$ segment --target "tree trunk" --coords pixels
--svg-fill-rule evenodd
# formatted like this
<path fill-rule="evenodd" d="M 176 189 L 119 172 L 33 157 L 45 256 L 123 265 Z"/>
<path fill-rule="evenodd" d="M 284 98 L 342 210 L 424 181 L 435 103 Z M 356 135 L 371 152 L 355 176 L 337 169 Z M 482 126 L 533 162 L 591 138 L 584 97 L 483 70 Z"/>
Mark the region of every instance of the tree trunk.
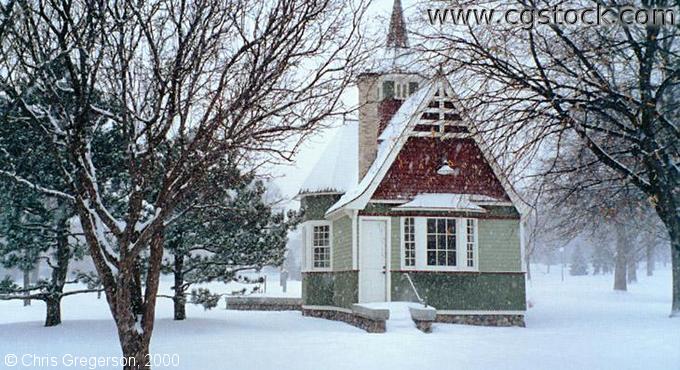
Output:
<path fill-rule="evenodd" d="M 671 317 L 680 317 L 680 244 L 676 236 L 676 240 L 673 241 L 671 247 L 671 260 L 672 268 L 673 290 L 673 297 L 672 306 Z"/>
<path fill-rule="evenodd" d="M 38 282 L 40 279 L 40 264 L 38 260 L 34 265 L 34 267 L 31 272 L 31 281 L 36 282 Z"/>
<path fill-rule="evenodd" d="M 150 369 L 151 367 L 148 362 L 149 346 L 149 341 L 144 339 L 145 335 L 133 331 L 122 334 L 119 330 L 119 335 L 123 356 L 125 360 L 123 368 L 125 370 L 129 370 Z"/>
<path fill-rule="evenodd" d="M 23 274 L 23 289 L 25 289 L 25 294 L 27 297 L 30 293 L 28 289 L 30 285 L 30 271 L 24 269 Z M 26 306 L 30 306 L 31 304 L 31 300 L 29 299 L 24 299 L 23 301 L 23 305 Z"/>
<path fill-rule="evenodd" d="M 627 270 L 625 258 L 617 256 L 615 265 L 614 274 L 614 290 L 625 291 L 627 290 Z"/>
<path fill-rule="evenodd" d="M 526 277 L 527 275 L 527 280 L 531 280 L 531 272 L 530 255 L 528 252 L 525 257 L 526 261 L 526 266 L 527 272 Z"/>
<path fill-rule="evenodd" d="M 630 283 L 636 283 L 637 281 L 637 262 L 633 260 L 631 260 L 628 265 L 627 270 L 627 282 Z"/>
<path fill-rule="evenodd" d="M 115 296 L 119 304 L 115 305 L 112 310 L 118 331 L 118 335 L 123 357 L 125 358 L 123 369 L 128 370 L 148 369 L 146 361 L 149 350 L 149 341 L 146 337 L 150 338 L 152 332 L 143 330 L 148 326 L 144 324 L 147 319 L 144 315 L 138 315 L 136 311 L 137 309 L 134 305 L 136 290 L 135 284 L 129 280 L 135 279 L 130 272 L 125 269 L 133 269 L 130 265 L 124 267 L 120 274 L 121 280 L 117 285 Z M 149 326 L 153 329 L 153 323 Z"/>
<path fill-rule="evenodd" d="M 122 279 L 117 286 L 116 299 L 118 304 L 114 305 L 114 317 L 117 327 L 122 351 L 125 358 L 135 359 L 124 366 L 124 370 L 150 369 L 151 365 L 147 362 L 151 337 L 154 329 L 155 309 L 163 252 L 163 230 L 161 229 L 155 234 L 153 239 L 150 243 L 150 252 L 148 260 L 148 268 L 146 276 L 143 297 L 136 296 L 141 293 L 141 276 L 139 276 L 139 266 L 136 260 L 127 266 L 123 266 L 119 275 Z M 134 302 L 143 298 L 140 315 L 137 311 L 141 308 L 135 307 Z"/>
<path fill-rule="evenodd" d="M 626 246 L 627 240 L 623 234 L 624 232 L 621 228 L 617 228 L 617 237 L 616 252 L 614 274 L 614 290 L 623 291 L 627 291 L 627 282 L 626 278 L 627 272 L 626 270 L 627 266 L 627 257 L 626 259 L 627 244 Z"/>
<path fill-rule="evenodd" d="M 57 243 L 55 255 L 56 263 L 52 268 L 51 281 L 51 291 L 45 300 L 46 306 L 46 313 L 45 326 L 49 327 L 61 324 L 61 302 L 63 291 L 66 281 L 71 255 L 68 242 L 69 231 L 68 226 L 68 218 L 63 218 L 60 223 L 59 234 L 57 237 Z"/>
<path fill-rule="evenodd" d="M 672 275 L 672 300 L 671 317 L 680 317 L 680 215 L 678 215 L 678 208 L 677 197 L 674 193 L 678 189 L 672 184 L 668 184 L 670 194 L 660 194 L 669 196 L 664 197 L 660 196 L 656 207 L 657 213 L 666 227 L 670 241 L 670 248 Z"/>
<path fill-rule="evenodd" d="M 61 324 L 61 309 L 60 305 L 61 301 L 60 295 L 58 298 L 49 298 L 45 300 L 46 308 L 46 312 L 45 327 L 49 327 L 56 326 Z"/>
<path fill-rule="evenodd" d="M 654 246 L 655 245 L 651 244 L 647 246 L 646 251 L 646 272 L 647 276 L 653 276 L 653 272 L 655 268 L 654 253 Z"/>
<path fill-rule="evenodd" d="M 132 302 L 132 306 L 135 314 L 140 315 L 144 315 L 144 303 L 142 293 L 142 288 L 140 267 L 140 263 L 138 260 L 134 265 L 133 270 L 133 274 L 134 278 L 131 284 Z"/>
<path fill-rule="evenodd" d="M 174 320 L 184 320 L 186 317 L 186 298 L 184 284 L 184 271 L 183 273 L 184 256 L 178 253 L 174 257 L 174 295 L 173 299 L 174 305 Z"/>
<path fill-rule="evenodd" d="M 176 290 L 175 295 L 174 299 L 173 297 L 174 307 L 174 320 L 185 320 L 186 318 L 186 299 L 183 292 L 178 293 L 182 295 L 178 296 Z"/>

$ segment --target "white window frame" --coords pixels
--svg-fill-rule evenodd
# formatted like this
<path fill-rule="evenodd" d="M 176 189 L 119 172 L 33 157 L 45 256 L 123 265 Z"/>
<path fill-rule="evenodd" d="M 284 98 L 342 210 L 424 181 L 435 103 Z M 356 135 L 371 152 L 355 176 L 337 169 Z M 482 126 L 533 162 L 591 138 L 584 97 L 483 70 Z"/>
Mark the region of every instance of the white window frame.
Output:
<path fill-rule="evenodd" d="M 470 271 L 474 272 L 479 271 L 479 247 L 478 249 L 479 238 L 478 227 L 479 223 L 478 219 L 470 218 L 447 217 L 435 216 L 405 216 L 400 218 L 400 254 L 401 270 L 424 271 Z M 429 266 L 427 263 L 427 219 L 456 219 L 456 266 Z M 406 266 L 405 261 L 405 251 L 404 224 L 407 217 L 414 218 L 416 248 L 415 253 L 416 262 L 415 266 Z M 474 219 L 474 232 L 475 238 L 473 246 L 473 267 L 467 267 L 467 219 Z"/>
<path fill-rule="evenodd" d="M 416 229 L 415 221 L 416 217 L 407 216 L 405 217 L 400 217 L 400 263 L 402 269 L 413 269 L 417 266 L 417 256 L 418 254 L 417 239 L 415 239 Z M 416 262 L 414 265 L 406 265 L 406 258 L 405 254 L 406 250 L 405 227 L 406 219 L 414 219 L 414 255 L 415 253 L 414 259 Z"/>
<path fill-rule="evenodd" d="M 307 221 L 303 223 L 304 241 L 304 267 L 303 271 L 308 272 L 328 271 L 332 271 L 333 265 L 333 232 L 332 221 L 315 220 L 313 221 Z M 329 230 L 329 267 L 314 267 L 313 258 L 314 254 L 313 247 L 314 228 L 320 226 L 328 226 Z"/>
<path fill-rule="evenodd" d="M 478 243 L 479 239 L 478 226 L 479 220 L 475 218 L 466 218 L 462 219 L 465 224 L 465 258 L 465 267 L 474 270 L 478 270 Z M 473 240 L 472 245 L 473 259 L 472 257 L 473 266 L 468 266 L 469 261 L 467 256 L 469 244 L 470 244 L 467 233 L 467 229 L 469 221 L 472 221 L 473 225 Z"/>

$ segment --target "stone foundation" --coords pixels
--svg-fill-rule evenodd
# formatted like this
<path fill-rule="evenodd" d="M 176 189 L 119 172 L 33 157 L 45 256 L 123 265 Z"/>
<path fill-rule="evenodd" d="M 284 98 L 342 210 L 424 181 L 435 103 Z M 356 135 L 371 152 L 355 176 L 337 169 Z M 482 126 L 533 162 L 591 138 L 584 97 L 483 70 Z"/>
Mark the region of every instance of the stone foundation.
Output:
<path fill-rule="evenodd" d="M 432 321 L 426 320 L 413 320 L 416 326 L 416 328 L 424 333 L 431 333 L 432 331 Z"/>
<path fill-rule="evenodd" d="M 435 322 L 470 325 L 487 326 L 494 326 L 511 327 L 509 326 L 525 327 L 524 315 L 516 314 L 479 314 L 475 315 L 459 314 L 441 314 L 437 313 Z"/>
<path fill-rule="evenodd" d="M 425 333 L 432 333 L 432 324 L 436 319 L 436 310 L 432 307 L 409 307 L 410 316 L 415 324 L 417 329 Z"/>
<path fill-rule="evenodd" d="M 349 310 L 329 308 L 325 308 L 321 309 L 317 308 L 310 308 L 302 306 L 302 312 L 303 316 L 315 317 L 320 318 L 337 321 L 341 321 L 371 333 L 384 333 L 386 330 L 386 320 L 374 319 L 368 318 L 353 312 Z"/>

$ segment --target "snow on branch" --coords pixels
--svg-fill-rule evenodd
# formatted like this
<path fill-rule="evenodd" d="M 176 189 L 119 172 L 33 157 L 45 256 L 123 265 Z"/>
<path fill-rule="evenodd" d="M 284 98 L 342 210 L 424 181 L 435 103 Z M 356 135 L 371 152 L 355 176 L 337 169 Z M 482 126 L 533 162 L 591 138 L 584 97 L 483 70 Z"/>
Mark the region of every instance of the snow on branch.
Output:
<path fill-rule="evenodd" d="M 44 194 L 51 196 L 57 197 L 71 201 L 74 201 L 75 199 L 72 195 L 53 189 L 47 188 L 24 178 L 15 174 L 15 173 L 4 170 L 0 170 L 0 175 L 4 176 L 14 182 L 31 188 Z"/>

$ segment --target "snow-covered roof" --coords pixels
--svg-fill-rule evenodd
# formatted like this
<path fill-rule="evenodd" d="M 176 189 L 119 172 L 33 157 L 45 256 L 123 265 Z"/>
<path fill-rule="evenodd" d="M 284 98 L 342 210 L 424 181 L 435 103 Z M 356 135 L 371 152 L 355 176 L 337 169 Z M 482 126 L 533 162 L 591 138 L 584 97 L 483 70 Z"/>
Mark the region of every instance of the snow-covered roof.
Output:
<path fill-rule="evenodd" d="M 380 136 L 378 146 L 376 157 L 366 174 L 358 185 L 352 189 L 347 191 L 327 212 L 327 215 L 355 200 L 367 191 L 369 186 L 382 168 L 400 140 L 407 136 L 403 134 L 413 117 L 417 117 L 416 113 L 429 101 L 426 98 L 434 93 L 437 83 L 431 82 L 425 85 L 407 99 L 404 102 L 399 109 L 394 115 Z"/>
<path fill-rule="evenodd" d="M 320 193 L 343 193 L 356 186 L 358 174 L 358 122 L 355 120 L 346 120 L 344 124 L 340 127 L 323 152 L 301 187 L 299 194 Z"/>
<path fill-rule="evenodd" d="M 411 201 L 394 208 L 401 210 L 424 209 L 432 210 L 434 209 L 474 212 L 485 212 L 487 211 L 471 200 L 472 195 L 466 194 L 440 193 L 429 193 L 425 194 L 418 194 Z"/>

